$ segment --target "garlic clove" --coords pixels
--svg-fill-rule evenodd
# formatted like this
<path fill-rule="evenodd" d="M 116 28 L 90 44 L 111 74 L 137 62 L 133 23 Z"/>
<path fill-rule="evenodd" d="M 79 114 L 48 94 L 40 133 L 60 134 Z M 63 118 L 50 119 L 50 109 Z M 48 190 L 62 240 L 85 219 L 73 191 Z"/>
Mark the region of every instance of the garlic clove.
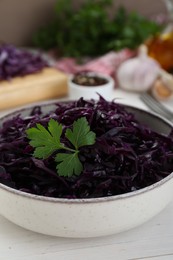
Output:
<path fill-rule="evenodd" d="M 165 71 L 161 69 L 160 78 L 156 80 L 151 89 L 151 94 L 158 100 L 167 100 L 173 98 L 173 76 Z"/>
<path fill-rule="evenodd" d="M 167 85 L 165 85 L 163 81 L 161 79 L 157 79 L 152 88 L 151 91 L 152 96 L 158 100 L 166 100 L 170 98 L 172 96 L 173 92 L 169 89 Z"/>
<path fill-rule="evenodd" d="M 144 92 L 150 89 L 153 84 L 157 78 L 160 72 L 160 65 L 153 59 L 147 56 L 146 51 L 145 49 L 141 48 L 140 47 L 140 52 L 138 56 L 134 58 L 132 58 L 122 63 L 119 67 L 117 71 L 117 79 L 120 87 L 126 90 L 133 91 Z"/>
<path fill-rule="evenodd" d="M 160 69 L 160 74 L 161 78 L 166 85 L 173 91 L 173 75 L 162 69 L 161 71 Z"/>

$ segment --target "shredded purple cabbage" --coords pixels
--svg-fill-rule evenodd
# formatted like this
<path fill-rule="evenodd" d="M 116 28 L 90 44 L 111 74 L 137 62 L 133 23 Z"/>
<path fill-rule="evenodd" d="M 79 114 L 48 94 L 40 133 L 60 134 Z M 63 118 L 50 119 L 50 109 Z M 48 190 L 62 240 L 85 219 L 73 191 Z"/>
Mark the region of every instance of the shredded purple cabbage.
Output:
<path fill-rule="evenodd" d="M 48 65 L 46 61 L 39 55 L 33 54 L 30 52 L 25 50 L 19 49 L 11 45 L 5 44 L 4 44 L 0 46 L 0 80 L 8 80 L 14 77 L 19 76 L 23 76 L 41 71 L 43 68 L 48 67 Z"/>
<path fill-rule="evenodd" d="M 173 131 L 168 136 L 157 133 L 137 121 L 132 113 L 127 112 L 125 107 L 114 102 L 107 102 L 101 96 L 99 101 L 86 101 L 82 98 L 77 101 L 73 101 L 58 103 L 55 110 L 46 115 L 43 115 L 40 107 L 35 107 L 30 115 L 24 118 L 20 115 L 16 116 L 12 119 L 6 121 L 0 131 L 0 182 L 15 189 L 35 194 L 52 197 L 67 198 L 88 198 L 110 196 L 129 192 L 143 188 L 157 182 L 170 174 L 173 169 Z M 59 177 L 56 172 L 56 167 L 53 155 L 43 161 L 32 157 L 33 149 L 29 144 L 29 140 L 26 137 L 25 130 L 39 122 L 46 127 L 51 117 L 64 125 L 64 132 L 66 127 L 70 127 L 74 121 L 83 116 L 87 118 L 92 131 L 96 133 L 96 143 L 92 146 L 82 147 L 80 151 L 80 159 L 83 164 L 84 169 L 80 176 L 66 177 Z"/>

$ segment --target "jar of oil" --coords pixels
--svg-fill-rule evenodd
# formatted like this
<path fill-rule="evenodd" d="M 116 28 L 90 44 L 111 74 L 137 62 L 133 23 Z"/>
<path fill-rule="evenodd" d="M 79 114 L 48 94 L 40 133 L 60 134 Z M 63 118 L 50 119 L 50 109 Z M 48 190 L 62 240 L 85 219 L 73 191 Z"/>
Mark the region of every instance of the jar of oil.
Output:
<path fill-rule="evenodd" d="M 146 44 L 148 48 L 148 55 L 150 56 L 159 62 L 163 69 L 164 69 L 170 72 L 173 72 L 173 0 L 167 0 L 163 1 L 165 2 L 168 12 L 169 17 L 170 19 L 170 23 L 161 34 L 158 35 L 149 39 L 146 43 Z"/>
<path fill-rule="evenodd" d="M 173 71 L 173 32 L 169 32 L 171 33 L 161 34 L 152 38 L 148 40 L 146 44 L 148 48 L 148 55 L 158 61 L 162 67 L 164 69 L 170 72 Z"/>

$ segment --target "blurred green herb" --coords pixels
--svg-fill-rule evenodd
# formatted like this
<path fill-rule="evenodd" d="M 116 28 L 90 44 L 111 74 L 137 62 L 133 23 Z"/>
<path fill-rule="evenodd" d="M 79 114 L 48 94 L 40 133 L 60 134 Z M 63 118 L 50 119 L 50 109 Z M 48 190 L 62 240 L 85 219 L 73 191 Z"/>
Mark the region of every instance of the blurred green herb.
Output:
<path fill-rule="evenodd" d="M 161 26 L 135 12 L 129 13 L 122 7 L 115 12 L 112 18 L 110 18 L 109 12 L 112 7 L 112 0 L 86 0 L 77 11 L 75 8 L 73 0 L 58 0 L 55 9 L 55 20 L 45 27 L 41 29 L 34 35 L 33 42 L 35 46 L 47 50 L 55 47 L 61 55 L 66 56 L 78 57 L 87 56 L 95 56 L 103 54 L 111 50 L 119 50 L 126 47 L 133 49 L 146 40 L 150 36 L 155 34 L 162 30 Z"/>

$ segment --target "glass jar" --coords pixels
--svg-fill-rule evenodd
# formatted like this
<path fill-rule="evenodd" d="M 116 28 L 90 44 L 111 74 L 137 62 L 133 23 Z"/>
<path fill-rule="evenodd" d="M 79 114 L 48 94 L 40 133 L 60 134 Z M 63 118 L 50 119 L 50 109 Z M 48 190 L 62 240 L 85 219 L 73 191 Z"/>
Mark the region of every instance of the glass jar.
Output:
<path fill-rule="evenodd" d="M 165 3 L 168 11 L 168 14 L 170 22 L 162 33 L 149 39 L 146 43 L 146 44 L 148 48 L 148 55 L 158 61 L 162 67 L 164 69 L 170 72 L 173 72 L 173 0 L 164 0 Z"/>

